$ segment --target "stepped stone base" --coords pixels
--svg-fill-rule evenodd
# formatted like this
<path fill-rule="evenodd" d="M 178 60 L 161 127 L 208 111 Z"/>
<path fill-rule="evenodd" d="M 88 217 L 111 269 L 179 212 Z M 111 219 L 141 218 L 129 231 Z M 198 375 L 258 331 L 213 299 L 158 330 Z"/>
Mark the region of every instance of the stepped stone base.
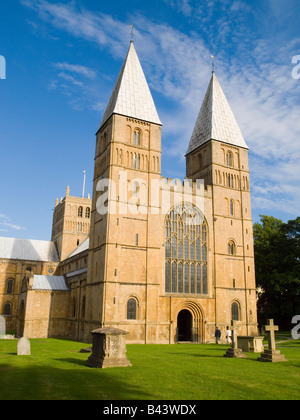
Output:
<path fill-rule="evenodd" d="M 237 348 L 229 348 L 224 356 L 224 357 L 233 358 L 245 358 L 246 356 L 241 349 Z"/>
<path fill-rule="evenodd" d="M 288 360 L 284 358 L 286 357 L 285 356 L 281 354 L 279 350 L 265 350 L 264 353 L 262 353 L 260 358 L 256 359 L 259 361 L 264 362 L 284 362 Z"/>

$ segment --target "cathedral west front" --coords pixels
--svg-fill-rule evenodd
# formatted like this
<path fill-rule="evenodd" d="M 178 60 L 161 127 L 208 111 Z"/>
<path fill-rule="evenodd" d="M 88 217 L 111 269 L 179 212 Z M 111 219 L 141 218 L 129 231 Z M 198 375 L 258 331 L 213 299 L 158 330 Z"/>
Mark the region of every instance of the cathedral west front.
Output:
<path fill-rule="evenodd" d="M 65 198 L 55 204 L 51 242 L 0 238 L 0 314 L 5 317 L 7 328 L 18 336 L 37 337 L 58 337 L 91 342 L 91 331 L 101 327 L 113 327 L 128 331 L 127 339 L 128 343 L 151 343 L 172 344 L 178 342 L 213 342 L 216 326 L 222 330 L 224 339 L 226 327 L 236 320 L 241 335 L 257 334 L 256 293 L 248 158 L 248 148 L 223 91 L 213 71 L 186 153 L 186 177 L 183 181 L 161 177 L 161 145 L 162 125 L 132 40 L 128 52 L 96 135 L 94 182 L 92 198 L 72 197 L 68 186 Z"/>

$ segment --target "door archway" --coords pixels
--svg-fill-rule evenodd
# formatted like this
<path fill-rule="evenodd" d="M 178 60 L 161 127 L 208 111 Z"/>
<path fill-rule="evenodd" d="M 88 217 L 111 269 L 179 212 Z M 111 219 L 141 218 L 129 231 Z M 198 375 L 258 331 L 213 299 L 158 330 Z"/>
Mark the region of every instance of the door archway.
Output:
<path fill-rule="evenodd" d="M 175 306 L 173 312 L 172 319 L 174 319 L 174 342 L 183 341 L 188 341 L 192 342 L 199 343 L 205 342 L 205 316 L 203 310 L 200 305 L 196 302 L 192 300 L 183 300 Z"/>
<path fill-rule="evenodd" d="M 193 340 L 193 335 L 192 331 L 193 325 L 193 317 L 190 311 L 186 309 L 182 309 L 178 314 L 177 319 L 177 329 L 178 341 L 181 342 L 189 342 Z"/>

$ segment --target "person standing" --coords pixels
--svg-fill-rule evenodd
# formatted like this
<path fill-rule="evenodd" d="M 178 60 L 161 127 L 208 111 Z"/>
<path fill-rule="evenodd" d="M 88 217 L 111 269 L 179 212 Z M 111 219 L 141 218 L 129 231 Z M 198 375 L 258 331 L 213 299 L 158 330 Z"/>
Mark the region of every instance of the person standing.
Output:
<path fill-rule="evenodd" d="M 231 344 L 232 342 L 231 338 L 232 334 L 232 332 L 228 326 L 225 328 L 227 328 L 226 331 L 226 340 L 227 344 Z"/>
<path fill-rule="evenodd" d="M 221 338 L 221 332 L 219 328 L 218 329 L 218 325 L 216 328 L 215 335 L 216 340 L 216 344 L 219 344 L 219 342 Z"/>

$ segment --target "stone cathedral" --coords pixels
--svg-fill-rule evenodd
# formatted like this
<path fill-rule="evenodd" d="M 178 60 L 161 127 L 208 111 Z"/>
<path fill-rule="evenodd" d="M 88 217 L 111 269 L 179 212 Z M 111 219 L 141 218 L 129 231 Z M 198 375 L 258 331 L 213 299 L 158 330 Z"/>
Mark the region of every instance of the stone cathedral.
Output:
<path fill-rule="evenodd" d="M 213 342 L 216 325 L 224 334 L 232 319 L 238 321 L 239 335 L 257 334 L 256 293 L 248 159 L 248 148 L 223 91 L 213 71 L 186 153 L 186 177 L 184 181 L 162 178 L 161 173 L 161 122 L 132 40 L 130 47 L 96 135 L 93 198 L 72 197 L 68 186 L 65 198 L 56 201 L 53 218 L 52 237 L 51 242 L 9 238 L 0 238 L 0 314 L 5 317 L 7 329 L 19 336 L 36 337 L 58 337 L 91 342 L 91 331 L 100 327 L 114 327 L 128 331 L 127 341 L 133 343 Z"/>

